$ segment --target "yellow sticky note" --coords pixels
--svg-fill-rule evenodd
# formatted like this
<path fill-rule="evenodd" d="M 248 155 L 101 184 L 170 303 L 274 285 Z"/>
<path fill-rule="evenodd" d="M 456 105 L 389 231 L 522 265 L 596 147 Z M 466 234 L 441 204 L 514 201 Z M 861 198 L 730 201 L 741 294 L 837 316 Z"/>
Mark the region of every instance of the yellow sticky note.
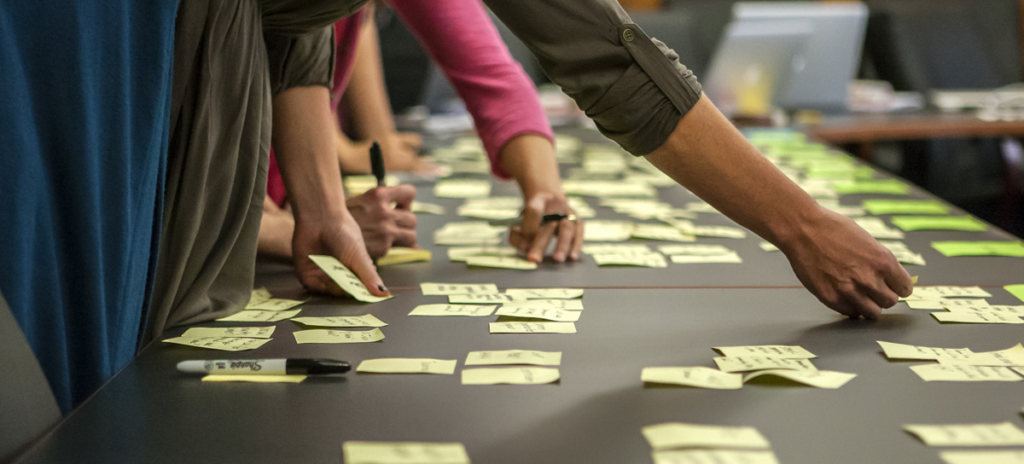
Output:
<path fill-rule="evenodd" d="M 541 299 L 537 300 L 524 300 L 503 302 L 503 307 L 525 307 L 532 308 L 555 309 L 575 311 L 581 311 L 584 309 L 582 300 L 578 299 L 569 300 L 553 299 Z"/>
<path fill-rule="evenodd" d="M 918 282 L 918 277 L 920 276 L 912 276 L 911 281 L 912 279 L 912 284 L 917 284 Z"/>
<path fill-rule="evenodd" d="M 908 300 L 904 300 L 911 309 L 926 310 L 941 310 L 945 309 L 943 304 L 943 300 L 936 299 L 934 300 L 923 300 Z"/>
<path fill-rule="evenodd" d="M 654 253 L 646 244 L 639 243 L 613 244 L 599 243 L 597 244 L 584 244 L 581 250 L 585 253 L 590 254 L 645 254 L 643 255 Z M 588 222 L 586 227 L 589 230 L 591 223 Z"/>
<path fill-rule="evenodd" d="M 697 447 L 706 448 L 732 448 L 765 449 L 771 447 L 767 439 L 753 427 L 722 426 L 694 424 L 674 422 L 647 426 L 642 428 L 642 433 L 652 448 L 656 450 Z"/>
<path fill-rule="evenodd" d="M 715 357 L 713 360 L 721 371 L 731 373 L 770 369 L 803 370 L 816 370 L 816 367 L 807 359 L 777 359 L 777 358 L 737 356 L 738 357 Z"/>
<path fill-rule="evenodd" d="M 424 358 L 381 358 L 379 359 L 370 359 L 362 361 L 357 368 L 357 372 L 372 373 L 396 373 L 419 374 L 445 374 L 450 375 L 454 373 L 457 362 L 456 360 L 447 360 Z"/>
<path fill-rule="evenodd" d="M 419 305 L 407 315 L 412 316 L 462 316 L 475 317 L 490 316 L 494 311 L 497 305 L 463 305 L 441 304 L 429 304 L 427 305 Z"/>
<path fill-rule="evenodd" d="M 293 321 L 309 326 L 326 327 L 346 327 L 350 328 L 361 327 L 383 327 L 388 325 L 371 314 L 358 316 L 342 316 L 320 317 L 308 317 L 294 318 Z"/>
<path fill-rule="evenodd" d="M 1024 345 L 1018 344 L 1008 349 L 988 352 L 972 353 L 963 359 L 949 360 L 949 364 L 963 364 L 979 366 L 1024 366 Z M 940 360 L 941 363 L 946 360 Z"/>
<path fill-rule="evenodd" d="M 632 222 L 622 221 L 593 220 L 586 223 L 584 230 L 584 241 L 612 242 L 628 240 L 631 237 L 634 226 Z"/>
<path fill-rule="evenodd" d="M 912 295 L 906 299 L 930 299 L 953 298 L 987 298 L 993 296 L 978 286 L 971 286 L 967 287 L 961 286 L 923 286 L 921 287 L 914 287 Z"/>
<path fill-rule="evenodd" d="M 916 359 L 929 360 L 952 359 L 967 359 L 974 352 L 968 348 L 939 348 L 918 346 L 896 343 L 882 341 L 878 341 L 888 359 Z"/>
<path fill-rule="evenodd" d="M 276 328 L 274 325 L 267 327 L 196 327 L 188 329 L 185 333 L 181 335 L 181 338 L 198 338 L 221 337 L 252 338 L 270 338 Z"/>
<path fill-rule="evenodd" d="M 416 262 L 429 262 L 432 256 L 430 250 L 417 249 L 402 247 L 392 247 L 384 256 L 379 258 L 376 262 L 377 266 L 383 266 L 407 263 Z"/>
<path fill-rule="evenodd" d="M 301 310 L 296 308 L 296 310 L 276 311 L 254 310 L 248 310 L 242 311 L 233 315 L 218 319 L 216 321 L 233 322 L 275 322 L 292 318 L 299 314 Z"/>
<path fill-rule="evenodd" d="M 319 267 L 344 291 L 357 300 L 362 302 L 373 303 L 393 298 L 393 296 L 380 297 L 373 295 L 367 290 L 365 286 L 354 273 L 332 256 L 316 255 L 310 255 L 309 258 Z"/>
<path fill-rule="evenodd" d="M 466 385 L 484 385 L 507 384 L 525 385 L 546 384 L 558 381 L 560 377 L 559 370 L 555 368 L 539 367 L 506 367 L 504 368 L 486 368 L 464 369 L 461 373 L 461 384 Z"/>
<path fill-rule="evenodd" d="M 1024 445 L 1024 431 L 1009 422 L 990 424 L 954 424 L 942 425 L 908 424 L 903 426 L 904 430 L 915 435 L 929 446 L 1009 446 Z"/>
<path fill-rule="evenodd" d="M 727 357 L 740 356 L 751 356 L 766 357 L 780 359 L 809 359 L 816 358 L 816 356 L 800 346 L 772 345 L 761 345 L 757 346 L 742 346 L 714 347 L 713 349 L 719 351 L 722 355 Z"/>
<path fill-rule="evenodd" d="M 489 324 L 490 333 L 506 334 L 507 333 L 519 333 L 523 334 L 530 333 L 573 334 L 577 332 L 574 322 L 547 322 L 541 323 L 519 322 L 493 322 Z"/>
<path fill-rule="evenodd" d="M 659 246 L 658 249 L 661 253 L 668 255 L 722 255 L 735 252 L 734 251 L 722 245 L 700 244 L 692 244 L 690 245 L 667 245 Z"/>
<path fill-rule="evenodd" d="M 268 300 L 272 298 L 271 293 L 264 287 L 260 287 L 262 288 L 252 290 L 251 297 L 248 304 L 257 304 L 264 301 Z"/>
<path fill-rule="evenodd" d="M 743 382 L 743 375 L 722 372 L 713 368 L 699 367 L 647 367 L 642 370 L 641 378 L 643 382 L 665 384 L 673 384 L 703 388 L 720 389 L 741 389 Z"/>
<path fill-rule="evenodd" d="M 470 460 L 464 446 L 460 443 L 391 442 L 375 442 L 345 441 L 343 445 L 344 464 L 470 464 Z"/>
<path fill-rule="evenodd" d="M 685 242 L 691 242 L 697 239 L 692 235 L 684 233 L 677 228 L 669 225 L 645 224 L 636 224 L 631 234 L 632 238 L 637 238 L 655 240 Z"/>
<path fill-rule="evenodd" d="M 832 371 L 810 370 L 777 370 L 771 370 L 759 371 L 746 375 L 742 381 L 746 382 L 754 378 L 768 375 L 780 377 L 797 382 L 818 388 L 831 389 L 838 389 L 857 376 L 855 374 Z"/>
<path fill-rule="evenodd" d="M 496 284 L 476 284 L 454 283 L 436 283 L 426 282 L 420 284 L 423 295 L 450 295 L 473 294 L 499 294 Z"/>
<path fill-rule="evenodd" d="M 670 260 L 674 263 L 681 264 L 718 263 L 731 263 L 735 264 L 742 263 L 741 257 L 736 252 L 731 252 L 731 253 L 719 255 L 674 255 L 670 256 Z"/>
<path fill-rule="evenodd" d="M 1024 316 L 1024 305 L 991 305 L 986 303 L 981 305 L 964 305 L 948 306 L 944 308 L 952 312 L 979 313 L 993 313 L 1000 314 L 1007 316 L 1019 317 Z"/>
<path fill-rule="evenodd" d="M 456 246 L 448 249 L 447 254 L 449 259 L 454 262 L 463 262 L 470 257 L 479 256 L 516 256 L 518 252 L 516 248 L 509 246 Z"/>
<path fill-rule="evenodd" d="M 491 190 L 491 184 L 488 180 L 472 179 L 452 179 L 439 181 L 435 184 L 434 191 L 435 197 L 450 198 L 476 198 L 489 197 Z"/>
<path fill-rule="evenodd" d="M 584 289 L 576 288 L 537 288 L 533 289 L 515 288 L 508 288 L 505 293 L 522 300 L 545 299 L 574 299 L 583 297 Z"/>
<path fill-rule="evenodd" d="M 507 269 L 524 270 L 534 270 L 538 268 L 537 263 L 532 262 L 527 260 L 512 256 L 475 256 L 468 257 L 465 261 L 468 266 L 486 267 Z"/>
<path fill-rule="evenodd" d="M 445 212 L 445 208 L 440 205 L 429 203 L 414 201 L 411 206 L 411 211 L 415 213 L 422 213 L 439 215 L 443 215 Z"/>
<path fill-rule="evenodd" d="M 713 450 L 694 449 L 690 450 L 666 450 L 653 452 L 652 457 L 654 464 L 770 464 L 779 464 L 772 451 L 728 450 Z"/>
<path fill-rule="evenodd" d="M 299 383 L 306 379 L 307 375 L 207 375 L 202 378 L 202 382 L 239 382 L 262 383 Z"/>
<path fill-rule="evenodd" d="M 1024 464 L 1024 451 L 1020 450 L 1012 451 L 946 451 L 940 452 L 940 458 L 947 464 Z"/>
<path fill-rule="evenodd" d="M 555 309 L 551 309 L 532 307 L 512 307 L 502 306 L 495 314 L 501 316 L 520 318 L 543 319 L 558 322 L 574 322 L 579 320 L 581 313 L 580 311 L 574 311 Z"/>
<path fill-rule="evenodd" d="M 454 294 L 448 295 L 448 302 L 452 304 L 465 304 L 488 303 L 505 303 L 519 301 L 512 295 L 495 293 L 493 294 Z"/>
<path fill-rule="evenodd" d="M 233 352 L 257 349 L 271 340 L 269 339 L 242 338 L 222 337 L 215 337 L 193 338 L 176 337 L 164 340 L 164 342 L 202 348 Z"/>
<path fill-rule="evenodd" d="M 940 322 L 959 323 L 1001 324 L 1024 324 L 1024 321 L 1018 316 L 1011 314 L 1005 314 L 986 312 L 934 312 L 930 314 Z"/>
<path fill-rule="evenodd" d="M 925 382 L 940 381 L 1020 381 L 1023 379 L 1007 367 L 978 366 L 955 364 L 923 364 L 909 367 Z"/>
<path fill-rule="evenodd" d="M 281 311 L 289 309 L 299 305 L 305 302 L 300 300 L 281 299 L 277 298 L 272 298 L 256 303 L 250 302 L 244 309 L 249 310 Z"/>
<path fill-rule="evenodd" d="M 297 344 L 324 343 L 368 343 L 375 342 L 385 339 L 384 335 L 377 327 L 371 330 L 364 331 L 326 330 L 322 329 L 312 330 L 297 331 L 293 333 Z"/>
<path fill-rule="evenodd" d="M 523 350 L 504 350 L 502 351 L 474 351 L 469 353 L 465 362 L 466 366 L 475 365 L 489 365 L 522 364 L 552 366 L 556 366 L 560 365 L 562 354 L 561 352 L 550 352 Z"/>
<path fill-rule="evenodd" d="M 665 268 L 669 265 L 661 254 L 653 253 L 648 255 L 632 255 L 610 254 L 596 254 L 592 256 L 598 266 L 633 266 L 642 267 Z"/>

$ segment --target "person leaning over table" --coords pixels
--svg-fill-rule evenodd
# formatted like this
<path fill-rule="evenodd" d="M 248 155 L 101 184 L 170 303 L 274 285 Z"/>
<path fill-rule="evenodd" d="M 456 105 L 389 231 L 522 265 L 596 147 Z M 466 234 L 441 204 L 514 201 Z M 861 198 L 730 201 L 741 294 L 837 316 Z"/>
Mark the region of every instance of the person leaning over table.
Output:
<path fill-rule="evenodd" d="M 512 243 L 526 252 L 528 260 L 540 262 L 550 240 L 557 239 L 552 258 L 558 262 L 577 259 L 582 243 L 583 223 L 565 220 L 540 227 L 541 215 L 551 213 L 574 214 L 562 190 L 552 141 L 553 135 L 531 82 L 509 53 L 483 6 L 478 0 L 390 0 L 390 4 L 412 28 L 466 102 L 491 161 L 494 174 L 500 178 L 516 178 L 525 199 L 524 226 L 513 228 Z M 427 169 L 396 132 L 383 83 L 376 29 L 371 13 L 361 12 L 335 23 L 335 74 L 330 94 L 330 108 L 335 115 L 339 115 L 339 103 L 347 103 L 348 115 L 354 124 L 364 127 L 371 138 L 381 139 L 388 171 Z M 415 217 L 408 208 L 415 193 L 411 186 L 376 189 L 348 200 L 349 209 L 361 229 L 371 258 L 381 257 L 392 245 L 411 246 L 416 244 Z M 292 257 L 291 243 L 294 220 L 288 211 L 277 206 L 285 200 L 285 191 L 272 154 L 268 191 L 260 233 L 260 251 Z M 332 118 L 342 172 L 366 172 L 370 168 L 366 147 L 355 151 Z M 386 218 L 383 212 L 393 202 L 398 202 L 399 209 Z M 304 122 L 297 129 L 309 127 L 315 122 Z M 361 26 L 361 31 L 354 35 L 351 28 Z"/>
<path fill-rule="evenodd" d="M 484 1 L 535 54 L 548 76 L 571 96 L 604 134 L 635 155 L 646 156 L 653 164 L 731 218 L 781 248 L 801 282 L 828 307 L 851 317 L 873 317 L 912 291 L 910 277 L 889 252 L 849 219 L 824 209 L 757 152 L 702 93 L 696 79 L 667 47 L 646 37 L 614 0 L 488 0 Z M 328 80 L 319 71 L 324 60 L 285 59 L 282 65 L 261 63 L 252 35 L 260 26 L 259 16 L 285 8 L 291 3 L 264 1 L 251 22 L 240 24 L 229 16 L 203 12 L 184 39 L 186 54 L 181 61 L 176 36 L 175 97 L 179 97 L 179 79 L 191 86 L 183 89 L 190 102 L 182 110 L 172 105 L 172 122 L 179 130 L 195 127 L 185 139 L 172 126 L 167 201 L 153 304 L 146 335 L 155 338 L 167 326 L 205 321 L 240 310 L 248 299 L 253 279 L 257 234 L 264 195 L 268 144 L 266 103 L 250 111 L 244 102 L 265 102 L 267 69 L 289 83 L 298 99 L 322 100 Z M 282 171 L 295 210 L 296 228 L 293 242 L 297 271 L 303 284 L 316 291 L 340 291 L 305 255 L 330 253 L 354 269 L 373 295 L 388 294 L 372 266 L 358 226 L 345 208 L 337 164 L 330 145 L 318 146 L 319 139 L 286 140 L 294 129 L 278 124 L 274 128 Z M 287 36 L 304 31 L 264 20 L 267 30 L 297 43 L 283 47 L 291 53 L 330 48 L 329 36 Z M 307 17 L 332 22 L 364 5 L 364 0 L 304 3 L 305 10 L 324 9 Z M 209 47 L 225 36 L 240 41 L 241 54 L 218 48 L 195 54 L 195 42 Z M 179 77 L 179 69 L 196 65 L 210 65 L 210 73 L 193 74 Z M 296 113 L 292 122 L 314 117 L 318 124 L 331 121 L 325 117 Z M 228 8 L 215 0 L 192 0 L 181 3 L 184 10 L 193 2 Z M 222 109 L 214 108 L 206 96 L 232 104 Z M 285 111 L 274 118 L 293 126 Z M 220 36 L 235 27 L 241 35 Z M 229 160 L 212 163 L 214 153 Z M 240 131 L 240 121 L 254 125 Z M 179 27 L 188 15 L 179 13 Z"/>

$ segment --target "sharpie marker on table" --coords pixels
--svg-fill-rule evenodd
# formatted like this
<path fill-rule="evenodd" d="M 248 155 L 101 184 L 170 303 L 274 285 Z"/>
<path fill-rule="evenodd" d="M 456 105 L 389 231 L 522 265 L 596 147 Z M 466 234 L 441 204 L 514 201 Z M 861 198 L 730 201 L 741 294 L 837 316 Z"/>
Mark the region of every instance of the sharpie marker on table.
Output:
<path fill-rule="evenodd" d="M 177 371 L 189 374 L 242 375 L 316 375 L 339 374 L 348 372 L 351 368 L 349 362 L 329 359 L 314 359 L 299 358 L 295 359 L 279 359 L 195 360 L 183 361 L 177 364 Z"/>

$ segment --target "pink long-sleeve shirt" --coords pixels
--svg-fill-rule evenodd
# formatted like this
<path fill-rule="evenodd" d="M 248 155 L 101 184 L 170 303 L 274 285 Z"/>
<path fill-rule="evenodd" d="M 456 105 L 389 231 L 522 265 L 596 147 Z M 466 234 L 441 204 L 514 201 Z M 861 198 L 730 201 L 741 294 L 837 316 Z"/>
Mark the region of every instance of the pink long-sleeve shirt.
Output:
<path fill-rule="evenodd" d="M 509 178 L 498 158 L 501 148 L 511 139 L 524 134 L 537 134 L 553 140 L 553 133 L 536 94 L 534 86 L 520 65 L 512 58 L 480 0 L 390 0 L 391 5 L 418 38 L 452 84 L 458 94 L 466 104 L 491 162 L 492 171 L 498 178 Z M 336 56 L 334 84 L 331 93 L 332 112 L 336 111 L 348 82 L 358 38 L 358 28 L 362 20 L 357 14 L 335 23 Z M 268 193 L 279 204 L 283 202 L 285 192 L 275 161 L 272 157 Z"/>

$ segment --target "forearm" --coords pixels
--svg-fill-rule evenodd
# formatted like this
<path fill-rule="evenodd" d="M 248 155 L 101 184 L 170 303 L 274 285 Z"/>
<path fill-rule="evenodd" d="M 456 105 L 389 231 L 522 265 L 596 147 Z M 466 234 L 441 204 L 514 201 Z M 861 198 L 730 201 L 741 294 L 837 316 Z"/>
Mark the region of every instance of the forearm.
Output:
<path fill-rule="evenodd" d="M 293 210 L 297 220 L 326 213 L 347 214 L 336 152 L 328 90 L 323 87 L 292 87 L 273 98 L 273 124 L 272 141 Z"/>
<path fill-rule="evenodd" d="M 548 193 L 561 196 L 563 192 L 553 145 L 546 137 L 534 134 L 522 134 L 511 139 L 504 144 L 499 153 L 499 160 L 507 173 L 518 182 L 524 198 L 530 198 L 539 193 Z"/>
<path fill-rule="evenodd" d="M 807 224 L 821 216 L 821 209 L 815 200 L 789 179 L 753 147 L 714 106 L 705 96 L 682 118 L 669 138 L 662 146 L 647 156 L 648 160 L 668 175 L 735 221 L 781 247 L 795 239 L 805 232 Z"/>
<path fill-rule="evenodd" d="M 379 47 L 377 30 L 371 14 L 367 14 L 364 24 L 361 29 L 357 49 L 353 63 L 352 74 L 344 95 L 343 100 L 350 121 L 350 125 L 356 137 L 363 140 L 379 139 L 395 131 L 393 118 L 385 87 Z"/>

